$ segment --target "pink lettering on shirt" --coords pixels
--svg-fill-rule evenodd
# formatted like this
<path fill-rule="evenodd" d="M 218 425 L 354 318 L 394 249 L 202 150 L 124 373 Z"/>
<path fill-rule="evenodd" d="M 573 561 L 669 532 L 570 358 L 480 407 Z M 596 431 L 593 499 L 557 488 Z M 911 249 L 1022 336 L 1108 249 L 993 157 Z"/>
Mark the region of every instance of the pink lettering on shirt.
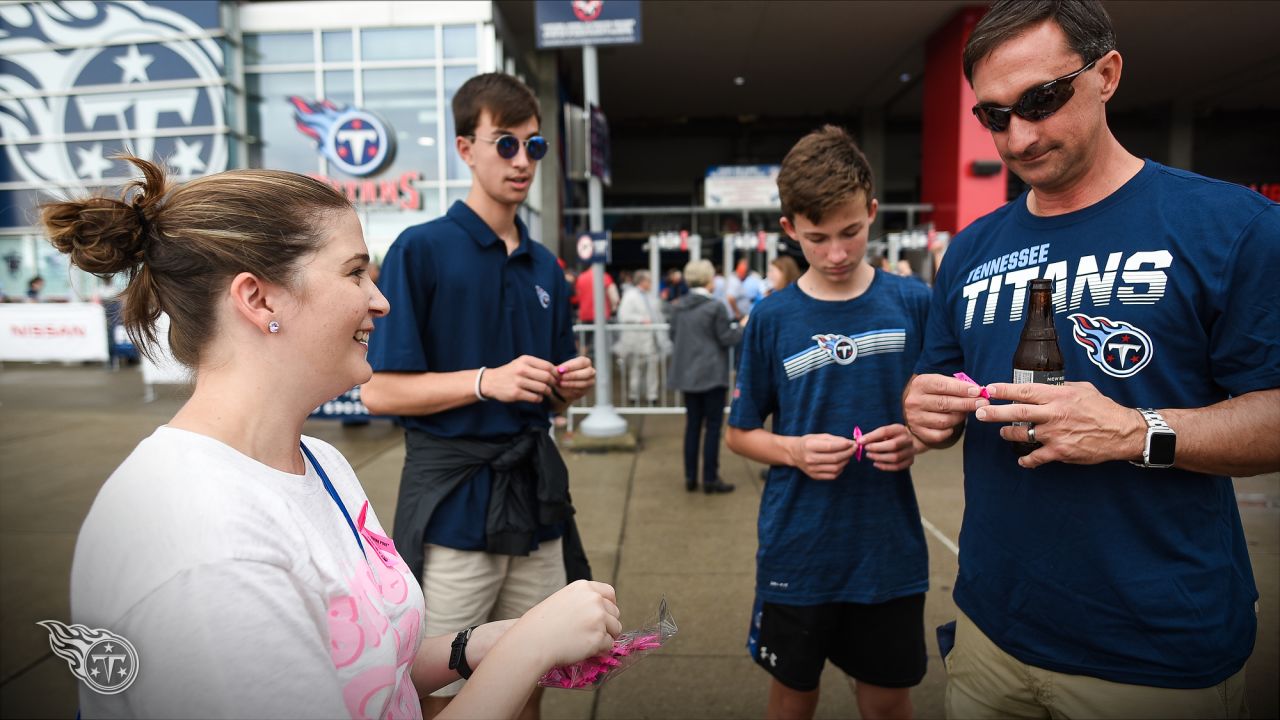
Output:
<path fill-rule="evenodd" d="M 395 696 L 396 668 L 392 666 L 380 665 L 367 669 L 345 684 L 343 688 L 343 697 L 352 718 L 361 718 L 386 717 L 388 713 L 380 712 L 385 709 L 389 711 L 391 701 Z"/>
<path fill-rule="evenodd" d="M 328 613 L 331 656 L 336 668 L 344 669 L 343 699 L 352 718 L 372 718 L 421 720 L 421 711 L 417 692 L 412 682 L 411 669 L 419 645 L 422 622 L 422 611 L 416 607 L 404 607 L 410 598 L 408 568 L 396 551 L 391 540 L 367 525 L 368 505 L 366 500 L 357 523 L 358 531 L 382 562 L 363 563 L 347 581 L 348 594 L 331 599 Z M 356 673 L 351 678 L 344 673 Z"/>

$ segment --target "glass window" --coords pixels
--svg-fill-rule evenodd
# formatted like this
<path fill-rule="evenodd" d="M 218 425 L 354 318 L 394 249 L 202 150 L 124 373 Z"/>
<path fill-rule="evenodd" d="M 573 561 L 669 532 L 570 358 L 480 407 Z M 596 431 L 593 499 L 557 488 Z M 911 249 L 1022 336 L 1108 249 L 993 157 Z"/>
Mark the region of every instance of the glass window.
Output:
<path fill-rule="evenodd" d="M 371 255 L 380 259 L 384 257 L 388 248 L 401 232 L 410 226 L 430 221 L 440 216 L 438 185 L 433 183 L 428 186 L 416 185 L 420 200 L 420 208 L 415 210 L 364 210 L 359 213 L 364 226 L 365 236 Z"/>
<path fill-rule="evenodd" d="M 327 71 L 323 73 L 324 87 L 324 93 L 323 97 L 340 106 L 356 103 L 354 84 L 354 73 L 350 71 Z"/>
<path fill-rule="evenodd" d="M 297 129 L 294 118 L 294 107 L 289 101 L 289 96 L 296 95 L 309 102 L 314 102 L 314 75 L 309 73 L 246 74 L 246 87 L 248 98 L 248 132 L 258 140 L 248 148 L 250 167 L 288 170 L 303 173 L 314 173 L 319 171 L 319 155 L 315 147 L 315 142 Z"/>
<path fill-rule="evenodd" d="M 0 227 L 16 227 L 23 228 L 40 226 L 39 205 L 51 199 L 44 190 L 34 189 L 0 191 Z M 125 162 L 110 160 L 109 156 L 116 151 L 125 149 L 121 140 L 102 142 L 102 156 L 111 162 L 111 168 L 104 168 L 104 177 L 109 178 L 124 176 Z M 28 162 L 33 162 L 32 154 L 37 153 L 44 146 L 25 144 L 13 147 L 13 150 L 27 157 Z M 100 190 L 99 186 L 105 183 L 90 176 L 81 179 L 91 192 Z M 107 196 L 119 197 L 119 189 L 107 187 Z M 11 175 L 3 180 L 10 181 L 23 181 L 23 177 Z M 71 155 L 75 146 L 69 143 L 66 152 Z M 0 172 L 10 169 L 0 163 Z M 87 142 L 80 147 L 88 147 Z M 114 196 L 109 192 L 114 189 Z"/>
<path fill-rule="evenodd" d="M 477 74 L 475 66 L 460 66 L 444 68 L 444 100 L 446 107 L 450 106 L 454 95 L 465 81 Z M 456 152 L 449 152 L 447 156 L 447 179 L 471 179 L 469 169 Z M 453 115 L 449 112 L 445 114 L 446 118 L 446 126 L 445 141 L 449 148 L 453 146 L 456 133 Z"/>
<path fill-rule="evenodd" d="M 350 30 L 342 31 L 327 31 L 322 33 L 323 59 L 328 62 L 344 62 L 353 60 L 353 35 Z"/>
<path fill-rule="evenodd" d="M 248 34 L 244 36 L 246 65 L 259 65 L 293 63 L 306 63 L 314 61 L 313 32 L 302 33 L 276 33 Z"/>
<path fill-rule="evenodd" d="M 71 284 L 71 269 L 69 257 L 61 253 L 48 242 L 36 242 L 37 261 L 36 270 L 45 281 L 42 294 L 45 299 L 56 298 L 64 298 L 70 300 L 80 300 L 73 291 Z M 86 273 L 80 272 L 77 281 L 82 280 Z M 20 288 L 24 295 L 26 291 L 25 281 Z M 86 285 L 82 282 L 77 282 L 77 288 Z"/>
<path fill-rule="evenodd" d="M 469 187 L 449 187 L 446 191 L 446 201 L 448 206 L 450 207 L 457 201 L 464 200 L 468 194 L 470 189 Z"/>
<path fill-rule="evenodd" d="M 31 259 L 28 252 L 28 239 L 23 236 L 0 235 L 0 299 L 8 297 L 18 299 L 23 297 L 27 289 L 27 282 L 38 273 L 35 267 L 31 265 Z M 34 197 L 30 199 L 31 207 L 42 200 Z"/>
<path fill-rule="evenodd" d="M 391 125 L 395 134 L 396 156 L 391 165 L 382 172 L 384 176 L 409 171 L 420 171 L 424 180 L 438 180 L 438 154 L 441 150 L 438 128 L 440 113 L 436 100 L 435 68 L 365 70 L 363 75 L 364 108 L 377 114 Z"/>
<path fill-rule="evenodd" d="M 391 60 L 436 59 L 434 27 L 420 27 L 418 28 L 386 28 L 361 30 L 361 55 L 364 60 Z"/>
<path fill-rule="evenodd" d="M 240 68 L 237 64 L 237 53 L 234 52 L 234 48 L 229 38 L 224 37 L 216 41 L 221 52 L 224 60 L 222 75 L 230 81 L 239 75 Z"/>
<path fill-rule="evenodd" d="M 461 58 L 477 58 L 477 29 L 475 25 L 443 26 L 443 43 L 444 57 L 448 59 Z"/>
<path fill-rule="evenodd" d="M 428 219 L 433 219 L 442 215 L 444 211 L 440 206 L 440 200 L 437 183 L 433 183 L 429 186 L 421 186 L 420 190 L 423 203 L 423 211 Z"/>

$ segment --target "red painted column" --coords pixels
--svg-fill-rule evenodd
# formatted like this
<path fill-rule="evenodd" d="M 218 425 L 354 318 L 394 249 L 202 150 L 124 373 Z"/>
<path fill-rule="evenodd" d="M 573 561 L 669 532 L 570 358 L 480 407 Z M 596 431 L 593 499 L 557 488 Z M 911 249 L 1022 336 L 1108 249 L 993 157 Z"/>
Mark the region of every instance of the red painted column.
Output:
<path fill-rule="evenodd" d="M 934 204 L 932 216 L 936 229 L 956 233 L 975 219 L 1001 206 L 1005 201 L 1007 183 L 1006 172 L 988 131 L 980 125 L 970 110 L 977 100 L 963 73 L 963 48 L 974 27 L 985 12 L 985 7 L 963 8 L 927 41 L 922 124 L 922 202 Z M 996 163 L 999 167 L 995 174 L 980 177 L 974 170 L 975 161 Z"/>

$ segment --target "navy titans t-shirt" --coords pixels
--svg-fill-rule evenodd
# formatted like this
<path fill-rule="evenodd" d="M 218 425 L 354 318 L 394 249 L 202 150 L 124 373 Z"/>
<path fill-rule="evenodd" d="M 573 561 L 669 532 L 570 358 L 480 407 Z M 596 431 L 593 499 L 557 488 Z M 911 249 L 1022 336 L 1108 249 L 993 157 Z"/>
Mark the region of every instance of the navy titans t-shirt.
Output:
<path fill-rule="evenodd" d="M 772 414 L 772 433 L 788 436 L 822 433 L 851 438 L 855 425 L 865 433 L 887 424 L 904 423 L 900 397 L 921 348 L 930 292 L 923 283 L 878 271 L 865 294 L 848 301 L 823 301 L 807 296 L 796 283 L 765 298 L 754 308 L 744 334 L 743 353 L 728 424 L 744 430 L 760 429 Z M 757 600 L 782 604 L 805 605 L 839 602 L 871 604 L 924 592 L 928 585 L 927 552 L 910 471 L 882 472 L 865 455 L 860 462 L 853 458 L 835 481 L 815 481 L 793 467 L 772 466 L 763 492 L 758 523 Z"/>
<path fill-rule="evenodd" d="M 1148 162 L 1138 174 L 1109 197 L 1083 210 L 1047 218 L 1030 214 L 1024 196 L 974 223 L 952 241 L 936 280 L 925 348 L 916 372 L 946 374 L 963 370 L 980 383 L 1009 382 L 1031 278 L 1054 279 L 1055 318 L 1067 381 L 1088 381 L 1121 406 L 1132 408 L 1201 408 L 1247 392 L 1280 386 L 1280 284 L 1267 275 L 1280 265 L 1280 207 L 1247 189 Z M 1257 595 L 1231 479 L 1174 469 L 1145 469 L 1121 461 L 1089 466 L 1052 463 L 1030 471 L 1019 467 L 1013 446 L 999 438 L 999 425 L 969 418 L 964 439 L 966 505 L 960 539 L 959 577 L 954 594 L 957 605 L 999 646 L 1023 662 L 1055 671 L 1093 676 L 1116 682 L 1175 688 L 1214 686 L 1240 669 L 1252 651 L 1256 627 L 1254 604 Z"/>
<path fill-rule="evenodd" d="M 553 253 L 531 239 L 524 224 L 516 218 L 521 244 L 508 256 L 504 242 L 464 203 L 458 200 L 442 218 L 404 230 L 385 256 L 378 286 L 390 302 L 390 314 L 376 319 L 367 357 L 375 372 L 447 372 L 500 366 L 528 354 L 558 364 L 577 356 L 564 275 Z M 532 428 L 549 428 L 549 409 L 545 403 L 508 403 L 478 402 L 430 415 L 401 417 L 404 426 L 444 438 L 463 437 L 497 441 Z M 485 548 L 485 521 L 492 479 L 487 467 L 441 502 L 427 527 L 426 542 L 458 549 L 481 550 Z M 559 526 L 541 531 L 540 539 L 559 537 Z"/>

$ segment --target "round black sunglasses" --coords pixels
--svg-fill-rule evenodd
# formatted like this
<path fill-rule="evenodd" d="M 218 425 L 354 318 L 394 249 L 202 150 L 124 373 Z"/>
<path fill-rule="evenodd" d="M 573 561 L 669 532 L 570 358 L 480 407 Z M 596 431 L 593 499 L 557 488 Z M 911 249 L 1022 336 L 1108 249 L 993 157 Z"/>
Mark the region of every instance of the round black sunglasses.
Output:
<path fill-rule="evenodd" d="M 499 156 L 505 159 L 513 159 L 518 153 L 522 144 L 525 148 L 529 158 L 535 161 L 542 159 L 547 153 L 549 149 L 549 143 L 543 136 L 535 135 L 522 142 L 515 135 L 505 134 L 494 139 L 484 138 L 473 135 L 467 136 L 474 140 L 481 140 L 495 145 L 496 150 Z"/>
<path fill-rule="evenodd" d="M 973 113 L 984 127 L 993 132 L 1003 132 L 1008 129 L 1012 113 L 1030 121 L 1038 121 L 1047 118 L 1063 107 L 1074 95 L 1073 82 L 1076 77 L 1093 67 L 1099 59 L 1095 59 L 1076 71 L 1032 88 L 1023 93 L 1012 106 L 999 106 L 989 103 L 979 103 L 972 108 Z"/>

